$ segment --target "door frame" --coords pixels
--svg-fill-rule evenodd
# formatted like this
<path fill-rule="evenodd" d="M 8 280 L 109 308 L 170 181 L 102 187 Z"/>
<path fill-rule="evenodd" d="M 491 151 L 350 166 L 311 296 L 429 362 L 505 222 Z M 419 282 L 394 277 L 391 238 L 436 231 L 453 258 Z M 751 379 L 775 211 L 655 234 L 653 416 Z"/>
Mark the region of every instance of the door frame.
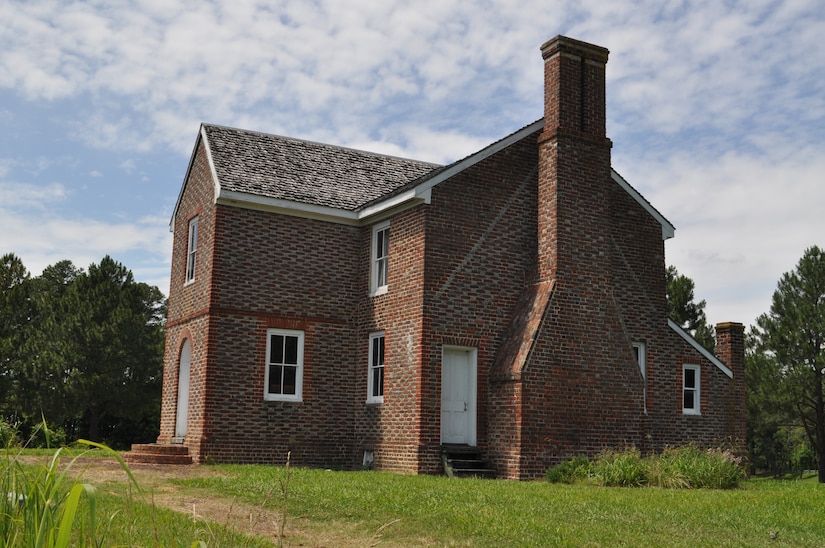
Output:
<path fill-rule="evenodd" d="M 439 400 L 439 411 L 440 441 L 444 443 L 443 419 L 441 411 L 444 391 L 445 371 L 445 357 L 448 352 L 458 353 L 466 353 L 469 363 L 468 380 L 468 390 L 466 436 L 465 435 L 467 445 L 473 446 L 477 446 L 477 383 L 478 377 L 477 348 L 471 347 L 452 345 L 442 345 L 441 368 L 441 380 L 440 384 L 441 392 L 441 396 Z"/>
<path fill-rule="evenodd" d="M 191 339 L 186 338 L 181 345 L 178 362 L 178 376 L 174 433 L 174 437 L 178 438 L 182 438 L 186 436 L 188 432 L 188 420 L 191 372 L 192 350 L 192 346 Z M 186 364 L 184 376 L 184 363 Z"/>

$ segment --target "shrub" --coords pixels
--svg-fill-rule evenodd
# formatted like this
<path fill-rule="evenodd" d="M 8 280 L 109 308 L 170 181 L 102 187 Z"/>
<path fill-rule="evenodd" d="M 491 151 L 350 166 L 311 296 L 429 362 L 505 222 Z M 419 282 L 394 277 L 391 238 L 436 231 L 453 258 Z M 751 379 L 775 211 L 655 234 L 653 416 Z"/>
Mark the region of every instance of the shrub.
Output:
<path fill-rule="evenodd" d="M 744 471 L 741 458 L 734 455 L 728 450 L 715 448 L 704 450 L 693 444 L 675 448 L 668 448 L 659 455 L 651 457 L 650 485 L 662 487 L 695 488 L 709 488 L 730 489 L 738 486 L 740 481 L 744 478 Z"/>
<path fill-rule="evenodd" d="M 705 488 L 728 489 L 737 487 L 745 475 L 742 459 L 726 449 L 702 449 L 693 444 L 675 448 L 668 448 L 660 454 L 642 458 L 639 450 L 633 447 L 622 450 L 605 450 L 592 462 L 581 456 L 548 469 L 546 479 L 554 483 L 574 483 L 590 479 L 596 483 L 607 486 L 650 486 L 681 489 L 690 488 Z"/>
<path fill-rule="evenodd" d="M 61 427 L 53 428 L 44 421 L 32 430 L 26 442 L 26 447 L 31 448 L 58 448 L 65 445 L 67 437 L 65 432 Z"/>
<path fill-rule="evenodd" d="M 571 484 L 587 480 L 591 476 L 592 470 L 592 464 L 588 458 L 583 456 L 578 456 L 570 460 L 562 462 L 548 469 L 546 473 L 546 480 L 552 483 L 564 483 Z"/>
<path fill-rule="evenodd" d="M 633 447 L 620 451 L 605 450 L 596 459 L 593 469 L 595 477 L 605 486 L 623 486 L 628 487 L 645 485 L 647 481 L 647 467 L 637 448 Z"/>
<path fill-rule="evenodd" d="M 20 447 L 20 442 L 16 425 L 11 424 L 5 420 L 0 419 L 0 442 L 4 448 Z"/>

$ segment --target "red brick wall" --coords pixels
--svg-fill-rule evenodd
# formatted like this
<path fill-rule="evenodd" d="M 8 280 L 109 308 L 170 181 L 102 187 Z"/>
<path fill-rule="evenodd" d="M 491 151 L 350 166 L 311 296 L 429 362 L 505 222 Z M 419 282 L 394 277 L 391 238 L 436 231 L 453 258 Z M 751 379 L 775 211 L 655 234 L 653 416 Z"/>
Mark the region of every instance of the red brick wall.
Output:
<path fill-rule="evenodd" d="M 491 446 L 489 435 L 501 435 L 498 426 L 502 416 L 492 412 L 489 374 L 498 350 L 501 346 L 525 283 L 535 278 L 536 232 L 536 191 L 537 151 L 533 135 L 479 163 L 433 189 L 432 202 L 428 207 L 425 315 L 427 327 L 422 345 L 424 353 L 424 383 L 422 397 L 425 401 L 427 420 L 423 435 L 424 443 L 432 455 L 438 454 L 440 444 L 441 370 L 442 349 L 446 345 L 477 347 L 477 444 L 493 453 L 499 446 Z"/>
<path fill-rule="evenodd" d="M 426 246 L 425 237 L 426 209 L 419 207 L 396 215 L 390 221 L 388 287 L 387 294 L 369 297 L 369 262 L 372 225 L 364 227 L 361 232 L 359 283 L 357 294 L 359 298 L 358 332 L 357 419 L 357 453 L 368 449 L 374 453 L 374 467 L 382 469 L 419 473 L 422 420 L 421 382 L 422 374 L 421 341 L 423 324 L 424 258 Z M 376 331 L 385 331 L 385 381 L 384 404 L 366 404 L 369 334 Z"/>
<path fill-rule="evenodd" d="M 188 426 L 188 439 L 199 439 L 205 426 L 205 398 L 209 319 L 208 315 L 211 297 L 212 253 L 214 237 L 215 208 L 213 204 L 214 184 L 203 145 L 199 143 L 173 222 L 174 239 L 168 304 L 167 329 L 159 442 L 168 442 L 174 436 L 178 385 L 178 367 L 181 347 L 185 339 L 191 340 L 192 350 L 190 369 L 190 392 Z M 189 221 L 197 215 L 199 230 L 195 278 L 192 283 L 185 285 L 185 273 L 187 258 Z M 197 455 L 197 447 L 191 447 L 190 451 Z"/>

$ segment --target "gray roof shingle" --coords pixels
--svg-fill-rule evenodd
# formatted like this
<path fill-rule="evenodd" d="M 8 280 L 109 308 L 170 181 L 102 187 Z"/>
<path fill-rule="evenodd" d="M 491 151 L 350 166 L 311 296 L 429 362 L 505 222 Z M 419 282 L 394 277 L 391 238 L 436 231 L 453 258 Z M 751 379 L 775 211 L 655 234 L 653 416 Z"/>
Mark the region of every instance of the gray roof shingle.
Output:
<path fill-rule="evenodd" d="M 440 167 L 434 164 L 251 131 L 204 124 L 207 142 L 220 185 L 225 190 L 353 211 L 416 180 Z"/>

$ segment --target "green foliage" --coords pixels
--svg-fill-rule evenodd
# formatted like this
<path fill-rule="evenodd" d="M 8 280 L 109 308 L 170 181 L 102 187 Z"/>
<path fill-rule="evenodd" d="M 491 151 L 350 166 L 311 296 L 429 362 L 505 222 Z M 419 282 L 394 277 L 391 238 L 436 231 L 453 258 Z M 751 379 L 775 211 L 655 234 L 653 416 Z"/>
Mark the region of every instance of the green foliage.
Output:
<path fill-rule="evenodd" d="M 796 423 L 803 428 L 818 457 L 819 482 L 825 482 L 825 396 L 823 392 L 825 373 L 825 252 L 815 246 L 807 249 L 793 271 L 783 274 L 773 295 L 770 312 L 759 317 L 753 335 L 757 340 L 757 352 L 762 355 L 753 360 L 757 366 L 774 368 L 766 382 L 775 382 L 777 395 L 787 415 L 792 410 Z M 767 433 L 772 429 L 768 424 Z"/>
<path fill-rule="evenodd" d="M 737 457 L 728 450 L 714 448 L 708 449 L 702 449 L 694 445 L 689 445 L 677 448 L 669 448 L 659 455 L 652 456 L 649 460 L 649 472 L 648 477 L 650 486 L 673 488 L 700 488 L 729 489 L 737 487 L 745 477 L 741 457 Z"/>
<path fill-rule="evenodd" d="M 145 442 L 156 438 L 161 391 L 166 301 L 157 288 L 136 282 L 128 269 L 107 256 L 84 272 L 66 260 L 45 268 L 41 277 L 30 278 L 18 258 L 9 253 L 0 260 L 0 364 L 4 373 L 0 378 L 0 413 L 18 424 L 25 435 L 34 430 L 44 416 L 51 425 L 59 425 L 71 441 L 83 434 L 92 439 L 105 439 L 117 447 L 127 446 L 133 442 Z"/>
<path fill-rule="evenodd" d="M 5 448 L 14 448 L 20 446 L 20 440 L 18 436 L 18 431 L 16 426 L 8 423 L 7 421 L 0 419 L 0 444 Z"/>
<path fill-rule="evenodd" d="M 68 453 L 65 448 L 57 449 L 47 464 L 35 466 L 25 466 L 15 459 L 13 453 L 7 449 L 0 478 L 0 492 L 8 494 L 0 503 L 0 538 L 3 546 L 20 547 L 65 547 L 69 545 L 92 546 L 103 545 L 99 535 L 96 510 L 97 494 L 95 487 L 88 483 L 82 483 L 71 476 L 72 469 L 84 452 L 71 459 L 68 465 L 61 467 L 61 458 Z M 88 445 L 109 452 L 116 457 L 132 479 L 131 473 L 117 454 L 100 445 L 87 441 Z M 79 515 L 84 515 L 85 519 L 76 519 Z"/>
<path fill-rule="evenodd" d="M 647 480 L 647 466 L 637 448 L 628 448 L 620 451 L 604 450 L 597 458 L 593 467 L 594 475 L 601 484 L 607 486 L 635 487 L 645 485 Z"/>
<path fill-rule="evenodd" d="M 701 344 L 711 351 L 715 348 L 714 328 L 708 325 L 705 311 L 706 301 L 702 300 L 697 303 L 694 296 L 695 282 L 690 278 L 680 274 L 674 266 L 669 266 L 666 271 L 666 292 L 668 308 L 668 316 L 689 333 Z"/>
<path fill-rule="evenodd" d="M 700 488 L 729 489 L 737 487 L 745 477 L 742 459 L 725 449 L 702 449 L 694 444 L 676 448 L 668 448 L 660 454 L 651 455 L 643 458 L 638 450 L 632 447 L 621 450 L 604 450 L 592 461 L 582 456 L 561 463 L 547 470 L 546 479 L 552 483 L 580 483 L 585 481 L 603 486 L 634 487 L 647 486 L 677 489 Z"/>
<path fill-rule="evenodd" d="M 570 484 L 582 482 L 591 477 L 592 473 L 592 462 L 586 457 L 582 456 L 578 456 L 570 460 L 562 462 L 548 469 L 546 473 L 546 480 L 551 483 L 563 483 Z"/>

